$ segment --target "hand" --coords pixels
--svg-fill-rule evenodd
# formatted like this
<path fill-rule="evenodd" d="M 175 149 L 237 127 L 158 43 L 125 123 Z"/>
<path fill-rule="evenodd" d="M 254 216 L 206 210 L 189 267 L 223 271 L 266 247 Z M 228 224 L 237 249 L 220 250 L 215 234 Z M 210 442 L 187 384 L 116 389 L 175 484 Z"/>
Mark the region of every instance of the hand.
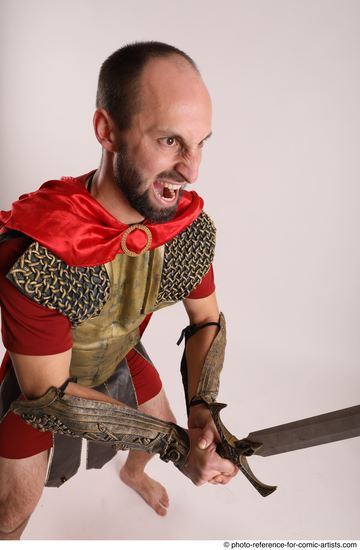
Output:
<path fill-rule="evenodd" d="M 188 434 L 190 441 L 190 452 L 186 464 L 182 470 L 185 475 L 190 478 L 195 485 L 200 486 L 208 482 L 226 484 L 236 474 L 238 469 L 228 460 L 221 458 L 216 451 L 216 442 L 211 443 L 206 449 L 200 449 L 198 443 L 202 436 L 202 430 L 198 428 L 193 428 L 188 430 Z"/>
<path fill-rule="evenodd" d="M 190 408 L 189 418 L 188 422 L 189 428 L 189 437 L 192 444 L 190 458 L 190 466 L 195 468 L 196 475 L 199 476 L 200 482 L 197 483 L 193 480 L 195 484 L 201 484 L 208 482 L 214 484 L 227 484 L 238 472 L 238 468 L 229 461 L 221 458 L 216 452 L 216 446 L 220 441 L 220 437 L 210 412 L 207 406 L 203 404 L 199 404 Z M 199 454 L 195 450 L 208 451 L 204 454 Z"/>
<path fill-rule="evenodd" d="M 195 428 L 199 428 L 201 430 L 199 439 L 197 443 L 199 448 L 203 450 L 211 446 L 212 443 L 216 443 L 216 444 L 220 442 L 220 437 L 214 422 L 211 414 L 208 408 L 205 404 L 199 404 L 191 407 L 189 413 L 188 425 L 189 429 Z"/>

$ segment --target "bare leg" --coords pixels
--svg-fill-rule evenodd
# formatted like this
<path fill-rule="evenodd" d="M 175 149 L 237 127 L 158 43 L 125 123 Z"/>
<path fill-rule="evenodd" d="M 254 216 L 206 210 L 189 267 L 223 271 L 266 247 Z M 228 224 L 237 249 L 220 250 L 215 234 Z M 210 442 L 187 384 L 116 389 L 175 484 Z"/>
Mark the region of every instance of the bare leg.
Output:
<path fill-rule="evenodd" d="M 162 516 L 166 515 L 169 504 L 169 498 L 166 489 L 159 483 L 148 476 L 144 471 L 147 464 L 154 455 L 141 451 L 130 450 L 126 461 L 120 472 L 120 477 L 123 482 L 139 493 L 142 497 L 154 510 L 158 514 Z M 166 421 L 176 422 L 175 418 L 170 408 L 167 398 L 163 389 L 159 393 L 159 394 L 147 402 L 139 406 L 140 411 Z"/>
<path fill-rule="evenodd" d="M 48 456 L 48 451 L 44 451 L 34 456 L 23 459 L 12 459 L 0 458 L 0 540 L 19 540 L 27 524 L 28 520 L 35 508 L 41 496 L 44 485 L 46 473 Z"/>

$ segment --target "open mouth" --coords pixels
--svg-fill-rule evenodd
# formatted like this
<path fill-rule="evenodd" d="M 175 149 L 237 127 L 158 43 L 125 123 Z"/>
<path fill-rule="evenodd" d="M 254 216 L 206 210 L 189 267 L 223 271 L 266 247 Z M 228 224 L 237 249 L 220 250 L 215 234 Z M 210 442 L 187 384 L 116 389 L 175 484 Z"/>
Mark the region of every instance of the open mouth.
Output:
<path fill-rule="evenodd" d="M 165 203 L 169 205 L 176 202 L 178 198 L 179 192 L 182 187 L 182 184 L 176 184 L 164 181 L 156 180 L 153 185 L 154 190 L 156 196 L 160 202 Z"/>

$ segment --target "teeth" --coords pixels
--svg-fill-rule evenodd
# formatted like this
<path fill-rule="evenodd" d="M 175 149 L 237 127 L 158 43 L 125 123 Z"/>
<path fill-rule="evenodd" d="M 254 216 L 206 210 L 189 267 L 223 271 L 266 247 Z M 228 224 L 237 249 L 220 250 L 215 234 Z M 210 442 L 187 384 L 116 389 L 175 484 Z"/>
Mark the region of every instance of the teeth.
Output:
<path fill-rule="evenodd" d="M 173 184 L 166 182 L 164 182 L 163 186 L 169 189 L 174 190 L 174 191 L 180 188 L 181 186 L 181 184 Z"/>
<path fill-rule="evenodd" d="M 156 181 L 161 184 L 163 188 L 167 189 L 171 196 L 169 197 L 165 197 L 162 192 L 161 193 L 158 189 L 154 189 L 156 194 L 162 201 L 166 201 L 171 202 L 175 199 L 176 195 L 176 191 L 177 191 L 182 188 L 182 184 L 175 184 L 168 182 L 160 180 Z"/>

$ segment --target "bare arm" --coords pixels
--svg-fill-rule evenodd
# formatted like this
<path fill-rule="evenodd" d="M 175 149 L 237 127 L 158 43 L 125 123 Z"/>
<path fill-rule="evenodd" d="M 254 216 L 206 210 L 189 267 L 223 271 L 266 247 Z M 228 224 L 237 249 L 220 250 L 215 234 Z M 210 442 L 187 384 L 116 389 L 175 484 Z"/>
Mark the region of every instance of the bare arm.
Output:
<path fill-rule="evenodd" d="M 186 347 L 186 356 L 188 368 L 188 389 L 189 401 L 195 395 L 200 376 L 205 359 L 211 345 L 218 331 L 217 326 L 209 326 L 195 333 L 188 341 Z M 200 299 L 184 299 L 184 305 L 188 315 L 190 324 L 197 324 L 202 325 L 209 322 L 218 322 L 219 316 L 219 310 L 215 293 L 207 297 Z"/>
<path fill-rule="evenodd" d="M 70 377 L 71 348 L 65 352 L 53 355 L 43 356 L 35 356 L 25 355 L 9 352 L 12 360 L 20 388 L 23 394 L 30 399 L 38 398 L 45 394 L 50 386 L 59 387 Z M 107 402 L 124 406 L 126 405 L 102 393 L 90 388 L 85 387 L 75 383 L 69 383 L 66 389 L 66 393 L 73 396 Z"/>

